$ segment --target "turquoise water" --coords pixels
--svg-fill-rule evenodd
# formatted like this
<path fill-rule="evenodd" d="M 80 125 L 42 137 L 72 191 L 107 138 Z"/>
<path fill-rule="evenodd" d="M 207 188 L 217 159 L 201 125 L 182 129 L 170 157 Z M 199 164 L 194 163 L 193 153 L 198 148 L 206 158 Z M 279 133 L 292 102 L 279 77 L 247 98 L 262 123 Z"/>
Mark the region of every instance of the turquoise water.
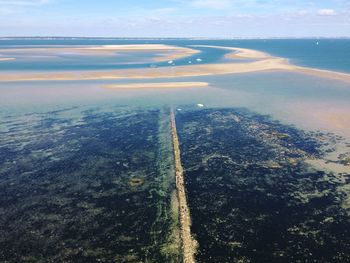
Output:
<path fill-rule="evenodd" d="M 273 39 L 265 40 L 261 39 L 257 40 L 190 40 L 186 39 L 152 40 L 132 40 L 110 39 L 80 39 L 66 40 L 62 39 L 50 40 L 36 40 L 32 39 L 22 40 L 17 39 L 15 40 L 0 40 L 0 48 L 4 49 L 16 46 L 21 48 L 33 46 L 62 45 L 74 45 L 78 46 L 85 45 L 101 45 L 124 44 L 163 44 L 183 46 L 200 45 L 213 45 L 239 47 L 254 49 L 264 51 L 276 56 L 287 58 L 293 63 L 299 65 L 343 72 L 350 72 L 350 39 Z M 159 67 L 170 66 L 166 63 L 147 63 L 122 65 L 117 61 L 106 59 L 104 62 L 91 60 L 89 64 L 81 61 L 64 61 L 53 63 L 37 64 L 24 61 L 12 61 L 0 64 L 0 70 L 26 70 L 30 69 L 34 70 L 38 69 L 43 70 L 75 70 L 73 69 L 89 70 L 150 67 L 159 66 Z M 195 60 L 197 57 L 203 59 L 203 63 L 214 63 L 222 60 L 223 55 L 228 52 L 216 49 L 199 48 L 203 53 L 194 56 L 176 61 L 176 65 L 187 65 L 189 60 Z"/>

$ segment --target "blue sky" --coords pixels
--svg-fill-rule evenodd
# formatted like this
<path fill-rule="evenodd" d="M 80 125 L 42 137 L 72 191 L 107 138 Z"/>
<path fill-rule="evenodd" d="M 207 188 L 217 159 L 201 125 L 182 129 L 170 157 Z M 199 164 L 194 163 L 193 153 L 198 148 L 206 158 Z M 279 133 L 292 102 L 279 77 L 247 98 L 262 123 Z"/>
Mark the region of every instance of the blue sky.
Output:
<path fill-rule="evenodd" d="M 0 36 L 85 36 L 128 37 L 266 37 L 309 37 L 318 36 L 329 37 L 350 36 L 350 0 L 191 0 L 67 0 L 0 0 Z"/>

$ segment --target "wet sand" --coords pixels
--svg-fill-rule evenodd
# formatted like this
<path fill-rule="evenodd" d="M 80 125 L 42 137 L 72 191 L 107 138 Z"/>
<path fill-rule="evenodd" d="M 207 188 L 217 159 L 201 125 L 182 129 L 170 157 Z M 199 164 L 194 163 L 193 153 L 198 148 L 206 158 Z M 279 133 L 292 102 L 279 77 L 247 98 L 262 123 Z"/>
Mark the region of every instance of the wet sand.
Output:
<path fill-rule="evenodd" d="M 111 89 L 156 89 L 177 88 L 191 88 L 208 87 L 209 85 L 208 83 L 204 82 L 164 82 L 162 83 L 143 83 L 123 84 L 115 84 L 101 86 L 104 88 Z"/>

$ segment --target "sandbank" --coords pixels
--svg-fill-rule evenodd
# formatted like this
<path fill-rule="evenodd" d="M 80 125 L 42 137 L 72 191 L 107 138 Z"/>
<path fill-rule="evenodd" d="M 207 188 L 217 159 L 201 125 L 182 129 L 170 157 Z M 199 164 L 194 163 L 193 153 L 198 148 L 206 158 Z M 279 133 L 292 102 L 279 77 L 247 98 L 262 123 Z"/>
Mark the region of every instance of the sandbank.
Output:
<path fill-rule="evenodd" d="M 20 49 L 16 48 L 12 49 L 0 50 L 3 53 L 9 53 L 13 52 L 25 55 L 30 54 L 37 54 L 41 55 L 49 53 L 52 56 L 56 55 L 57 56 L 63 53 L 68 54 L 76 54 L 97 56 L 100 55 L 111 55 L 116 56 L 120 53 L 125 52 L 153 52 L 154 56 L 149 62 L 159 62 L 179 59 L 185 57 L 200 53 L 200 51 L 193 49 L 184 47 L 180 47 L 168 45 L 156 44 L 149 44 L 145 45 L 111 45 L 79 47 L 48 47 L 32 48 Z"/>
<path fill-rule="evenodd" d="M 205 87 L 209 86 L 209 84 L 205 82 L 165 82 L 161 83 L 142 83 L 122 84 L 114 84 L 101 86 L 104 88 L 111 89 L 157 89 L 176 88 L 191 88 L 195 87 L 196 88 L 201 87 Z"/>
<path fill-rule="evenodd" d="M 151 51 L 156 52 L 154 51 L 161 52 L 158 57 L 154 57 L 154 61 L 165 61 L 174 60 L 200 53 L 200 51 L 194 49 L 188 48 L 169 45 L 159 44 L 141 44 L 137 45 L 108 45 L 92 47 L 80 48 L 76 50 L 89 51 L 96 51 L 119 52 L 147 52 Z"/>
<path fill-rule="evenodd" d="M 272 56 L 266 53 L 260 51 L 242 48 L 230 47 L 220 46 L 200 45 L 192 45 L 192 47 L 201 47 L 216 48 L 220 49 L 229 50 L 233 52 L 228 54 L 227 55 L 226 53 L 225 58 L 234 58 L 253 59 L 259 59 L 257 60 L 263 59 L 267 59 L 272 58 Z"/>
<path fill-rule="evenodd" d="M 349 82 L 350 82 L 350 74 L 332 71 L 319 69 L 314 68 L 310 68 L 304 67 L 294 66 L 292 70 L 297 71 L 297 72 L 318 77 L 323 78 L 331 79 L 340 81 Z"/>
<path fill-rule="evenodd" d="M 93 50 L 109 50 L 118 51 L 122 50 L 133 51 L 137 51 L 160 50 L 179 49 L 181 49 L 181 47 L 159 44 L 138 44 L 136 45 L 107 45 L 89 47 L 81 48 L 78 49 Z"/>
<path fill-rule="evenodd" d="M 0 58 L 0 61 L 11 61 L 15 60 L 15 58 Z"/>

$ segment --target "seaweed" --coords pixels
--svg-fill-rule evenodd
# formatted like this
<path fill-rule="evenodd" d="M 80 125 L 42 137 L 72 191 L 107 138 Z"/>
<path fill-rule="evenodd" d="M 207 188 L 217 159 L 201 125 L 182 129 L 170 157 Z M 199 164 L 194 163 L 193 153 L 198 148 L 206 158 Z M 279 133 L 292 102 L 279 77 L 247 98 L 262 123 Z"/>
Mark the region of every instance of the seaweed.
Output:
<path fill-rule="evenodd" d="M 44 114 L 35 114 L 17 117 L 13 116 L 3 123 L 8 127 L 2 134 L 0 143 L 0 261 L 7 262 L 180 262 L 179 251 L 170 249 L 172 245 L 176 247 L 177 240 L 172 240 L 171 232 L 176 230 L 176 219 L 173 215 L 171 204 L 171 194 L 174 190 L 174 178 L 171 153 L 170 132 L 163 123 L 168 121 L 168 113 L 158 109 L 145 109 L 114 107 L 109 109 L 103 108 L 76 108 Z M 159 129 L 161 121 L 164 128 Z"/>
<path fill-rule="evenodd" d="M 176 115 L 181 146 L 182 160 L 185 171 L 186 187 L 192 219 L 192 231 L 199 244 L 197 262 L 350 262 L 350 223 L 348 215 L 341 205 L 344 195 L 338 188 L 335 175 L 318 170 L 305 163 L 306 158 L 320 158 L 324 156 L 323 143 L 314 134 L 277 122 L 266 116 L 259 115 L 242 109 L 213 109 L 195 110 L 184 107 Z"/>

